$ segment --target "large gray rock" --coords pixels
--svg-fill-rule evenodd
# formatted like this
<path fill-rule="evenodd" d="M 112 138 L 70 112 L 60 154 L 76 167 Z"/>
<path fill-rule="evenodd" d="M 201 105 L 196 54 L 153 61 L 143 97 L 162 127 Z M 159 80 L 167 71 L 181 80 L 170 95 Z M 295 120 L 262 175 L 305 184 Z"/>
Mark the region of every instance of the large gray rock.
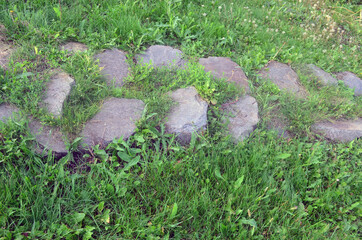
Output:
<path fill-rule="evenodd" d="M 35 140 L 37 144 L 36 148 L 36 152 L 44 156 L 48 156 L 48 151 L 51 150 L 53 155 L 60 157 L 66 155 L 68 151 L 67 150 L 64 140 L 67 138 L 61 133 L 60 129 L 44 125 L 38 121 L 30 117 L 29 126 L 31 134 L 35 137 Z"/>
<path fill-rule="evenodd" d="M 71 89 L 74 84 L 74 79 L 71 78 L 68 74 L 63 72 L 59 72 L 52 76 L 50 80 L 47 85 L 46 95 L 45 96 L 44 101 L 43 101 L 49 113 L 50 113 L 55 116 L 54 117 L 58 118 L 62 115 L 62 111 L 64 103 L 66 99 L 70 93 Z"/>
<path fill-rule="evenodd" d="M 182 51 L 173 48 L 168 46 L 156 45 L 150 47 L 146 50 L 144 54 L 138 54 L 136 57 L 138 64 L 143 64 L 141 65 L 150 64 L 156 68 L 160 67 L 175 68 L 184 68 L 187 62 L 184 58 L 183 60 L 184 55 L 183 55 Z"/>
<path fill-rule="evenodd" d="M 256 99 L 250 96 L 246 95 L 238 100 L 237 102 L 227 105 L 224 112 L 228 120 L 228 127 L 229 133 L 232 137 L 235 142 L 242 141 L 250 135 L 254 130 L 259 121 L 258 112 L 258 105 Z"/>
<path fill-rule="evenodd" d="M 19 115 L 19 109 L 16 107 L 12 105 L 6 103 L 2 103 L 1 105 L 0 103 L 0 121 L 1 121 L 5 123 L 10 119 L 13 119 L 18 113 Z"/>
<path fill-rule="evenodd" d="M 268 65 L 259 71 L 259 73 L 263 79 L 269 79 L 281 89 L 288 91 L 296 95 L 298 97 L 302 97 L 300 98 L 306 97 L 307 93 L 303 86 L 299 83 L 299 79 L 298 76 L 293 69 L 289 66 L 285 64 L 277 62 L 278 61 L 271 61 Z"/>
<path fill-rule="evenodd" d="M 175 91 L 170 94 L 171 98 L 176 102 L 176 105 L 172 107 L 170 112 L 167 117 L 167 121 L 165 124 L 166 130 L 168 133 L 177 134 L 177 139 L 181 144 L 185 145 L 190 142 L 192 133 L 201 131 L 205 129 L 207 124 L 207 113 L 208 105 L 206 101 L 202 100 L 197 91 L 194 87 L 189 87 L 187 88 L 179 89 Z"/>
<path fill-rule="evenodd" d="M 361 96 L 362 94 L 362 80 L 359 78 L 354 74 L 350 72 L 346 71 L 347 72 L 341 72 L 336 74 L 337 78 L 338 79 L 343 81 L 349 88 L 354 89 L 354 95 L 357 96 Z"/>
<path fill-rule="evenodd" d="M 87 45 L 77 42 L 69 42 L 61 46 L 61 49 L 69 52 L 83 52 L 87 50 L 88 50 L 88 49 Z"/>
<path fill-rule="evenodd" d="M 325 86 L 328 85 L 337 85 L 338 83 L 338 81 L 328 73 L 324 71 L 320 68 L 312 64 L 307 64 L 301 68 L 303 74 L 308 75 L 316 79 L 320 84 Z"/>
<path fill-rule="evenodd" d="M 250 92 L 250 89 L 248 84 L 248 80 L 245 74 L 239 65 L 231 60 L 230 58 L 222 57 L 209 57 L 207 58 L 201 58 L 199 59 L 199 63 L 205 67 L 205 71 L 207 72 L 211 72 L 212 76 L 216 78 L 224 78 L 228 80 L 226 81 L 232 82 L 245 89 L 246 92 Z"/>
<path fill-rule="evenodd" d="M 346 121 L 348 120 L 343 120 L 332 122 L 322 122 L 312 125 L 311 129 L 315 132 L 324 136 L 328 139 L 336 141 L 344 142 L 348 142 L 353 140 L 357 138 L 361 138 L 362 136 L 362 119 L 360 118 L 356 120 L 352 120 Z"/>
<path fill-rule="evenodd" d="M 115 138 L 116 139 L 123 137 L 124 140 L 127 140 L 134 132 L 136 128 L 135 122 L 139 120 L 142 116 L 145 104 L 140 100 L 134 99 L 130 99 L 108 98 L 103 104 L 100 111 L 90 120 L 86 123 L 82 132 L 81 135 L 83 138 L 83 142 L 86 146 L 90 147 L 99 144 L 105 146 L 112 142 Z"/>
<path fill-rule="evenodd" d="M 101 67 L 102 68 L 101 73 L 106 79 L 108 85 L 113 85 L 117 87 L 121 87 L 123 85 L 123 81 L 128 75 L 130 71 L 129 70 L 129 66 L 125 59 L 127 59 L 125 53 L 117 49 L 108 50 L 110 49 L 108 49 L 99 54 L 95 55 L 95 59 L 99 59 L 99 67 Z"/>

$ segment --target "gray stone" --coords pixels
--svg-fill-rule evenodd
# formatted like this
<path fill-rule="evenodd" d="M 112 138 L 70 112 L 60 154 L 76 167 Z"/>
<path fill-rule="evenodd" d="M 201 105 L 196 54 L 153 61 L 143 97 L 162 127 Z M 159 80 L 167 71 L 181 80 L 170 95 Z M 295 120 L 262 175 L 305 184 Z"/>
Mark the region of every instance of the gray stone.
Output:
<path fill-rule="evenodd" d="M 1 104 L 0 105 L 0 121 L 4 122 L 5 124 L 9 119 L 13 119 L 18 113 L 19 115 L 19 109 L 16 107 L 12 105 L 5 103 Z"/>
<path fill-rule="evenodd" d="M 127 62 L 126 61 L 126 57 L 125 53 L 117 49 L 113 49 L 111 50 L 109 49 L 99 54 L 95 55 L 95 59 L 99 59 L 99 67 L 101 67 L 102 68 L 101 73 L 106 79 L 108 85 L 113 85 L 117 87 L 121 87 L 123 85 L 123 81 L 128 75 L 130 71 L 129 70 L 129 66 Z"/>
<path fill-rule="evenodd" d="M 228 120 L 228 127 L 229 133 L 232 137 L 235 142 L 242 141 L 250 135 L 254 130 L 259 121 L 258 112 L 258 105 L 256 99 L 250 96 L 246 95 L 238 100 L 237 102 L 230 104 L 225 108 L 224 112 Z"/>
<path fill-rule="evenodd" d="M 170 113 L 168 114 L 167 121 L 165 124 L 166 130 L 168 133 L 177 134 L 177 139 L 181 144 L 185 145 L 190 142 L 192 133 L 201 131 L 205 129 L 207 124 L 207 113 L 208 105 L 206 101 L 202 100 L 197 91 L 194 87 L 189 87 L 187 88 L 179 89 L 175 91 L 170 94 L 171 98 L 176 102 L 176 105 L 172 107 Z"/>
<path fill-rule="evenodd" d="M 312 64 L 306 64 L 302 69 L 302 73 L 313 77 L 321 84 L 325 86 L 328 85 L 337 85 L 338 83 L 338 81 L 328 73 L 324 71 L 320 68 Z"/>
<path fill-rule="evenodd" d="M 36 152 L 44 156 L 48 156 L 48 151 L 51 150 L 53 154 L 58 157 L 66 155 L 68 151 L 64 142 L 65 137 L 61 132 L 59 128 L 56 128 L 44 125 L 38 121 L 30 117 L 29 126 L 31 134 L 35 137 L 35 140 L 37 144 L 36 148 Z"/>
<path fill-rule="evenodd" d="M 183 54 L 180 50 L 172 48 L 173 47 L 159 45 L 155 45 L 150 47 L 146 50 L 144 54 L 138 54 L 136 57 L 138 64 L 143 64 L 141 65 L 150 64 L 156 68 L 160 67 L 175 68 L 184 68 L 187 61 L 183 59 L 184 55 Z"/>
<path fill-rule="evenodd" d="M 354 95 L 357 96 L 361 96 L 362 94 L 362 80 L 359 78 L 354 74 L 350 72 L 346 71 L 347 72 L 341 72 L 336 74 L 337 78 L 338 79 L 343 81 L 349 88 L 354 89 Z"/>
<path fill-rule="evenodd" d="M 63 72 L 59 72 L 52 76 L 49 83 L 47 85 L 46 95 L 43 102 L 44 102 L 46 109 L 47 107 L 48 112 L 54 115 L 54 117 L 59 118 L 62 114 L 63 105 L 66 99 L 70 93 L 71 89 L 74 84 L 74 79 L 71 78 L 68 74 Z"/>
<path fill-rule="evenodd" d="M 133 134 L 136 128 L 135 122 L 139 120 L 142 116 L 145 104 L 140 100 L 135 99 L 113 98 L 108 98 L 103 104 L 100 111 L 90 120 L 86 123 L 82 132 L 81 135 L 83 138 L 83 142 L 86 146 L 90 147 L 98 144 L 105 146 L 112 142 L 114 139 L 118 139 L 122 137 L 125 141 Z"/>
<path fill-rule="evenodd" d="M 69 52 L 83 52 L 88 50 L 88 47 L 84 44 L 77 42 L 69 42 L 61 46 L 61 49 Z"/>
<path fill-rule="evenodd" d="M 312 125 L 311 129 L 315 132 L 324 136 L 328 139 L 331 140 L 343 142 L 348 142 L 353 140 L 357 138 L 361 138 L 362 136 L 362 118 L 360 118 L 356 120 L 341 120 L 333 122 L 322 122 Z"/>
<path fill-rule="evenodd" d="M 211 72 L 211 75 L 215 77 L 216 78 L 224 78 L 228 80 L 226 81 L 233 82 L 239 86 L 244 88 L 246 92 L 250 92 L 250 89 L 248 84 L 248 80 L 245 74 L 239 65 L 234 62 L 229 58 L 223 57 L 210 57 L 206 58 L 201 58 L 199 59 L 199 63 L 205 67 L 205 71 L 207 72 Z"/>
<path fill-rule="evenodd" d="M 263 79 L 269 79 L 281 89 L 286 90 L 294 94 L 298 97 L 302 98 L 306 96 L 308 94 L 307 93 L 303 86 L 299 83 L 299 79 L 298 76 L 293 69 L 289 66 L 285 64 L 277 62 L 278 61 L 271 61 L 267 66 L 262 69 L 259 73 Z"/>
<path fill-rule="evenodd" d="M 8 63 L 9 63 L 9 59 L 11 55 L 14 50 L 14 47 L 13 49 L 12 45 L 7 44 L 6 42 L 2 40 L 2 38 L 5 39 L 5 37 L 1 37 L 1 32 L 0 34 L 0 67 L 6 69 L 7 69 Z"/>

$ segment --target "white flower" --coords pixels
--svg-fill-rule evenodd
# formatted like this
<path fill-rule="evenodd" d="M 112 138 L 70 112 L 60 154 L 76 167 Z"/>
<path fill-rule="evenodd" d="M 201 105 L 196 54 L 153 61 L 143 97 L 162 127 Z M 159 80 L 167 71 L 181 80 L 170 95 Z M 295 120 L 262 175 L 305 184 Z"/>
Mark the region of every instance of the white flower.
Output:
<path fill-rule="evenodd" d="M 283 31 L 282 34 L 285 34 L 285 31 Z"/>
<path fill-rule="evenodd" d="M 205 13 L 201 14 L 205 17 L 208 15 Z"/>
<path fill-rule="evenodd" d="M 276 29 L 275 32 L 278 32 L 278 29 Z"/>
<path fill-rule="evenodd" d="M 218 9 L 221 10 L 222 8 L 222 6 L 219 6 Z"/>
<path fill-rule="evenodd" d="M 201 5 L 201 7 L 204 7 L 204 5 Z"/>

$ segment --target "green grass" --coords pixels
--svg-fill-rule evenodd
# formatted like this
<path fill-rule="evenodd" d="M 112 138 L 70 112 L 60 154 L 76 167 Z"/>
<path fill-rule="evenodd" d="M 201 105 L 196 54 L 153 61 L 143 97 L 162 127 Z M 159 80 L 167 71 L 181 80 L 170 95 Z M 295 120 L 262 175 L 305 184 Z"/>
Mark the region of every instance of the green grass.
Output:
<path fill-rule="evenodd" d="M 11 102 L 24 112 L 23 116 L 5 124 L 0 121 L 0 239 L 310 239 L 359 239 L 361 226 L 361 139 L 345 144 L 325 141 L 310 131 L 310 125 L 319 120 L 352 119 L 362 116 L 362 98 L 353 96 L 353 91 L 343 85 L 324 87 L 299 71 L 302 63 L 312 63 L 329 72 L 352 71 L 362 78 L 360 47 L 361 43 L 360 6 L 354 1 L 227 1 L 186 0 L 178 1 L 115 1 L 83 0 L 75 1 L 55 0 L 10 1 L 0 0 L 0 21 L 7 29 L 7 40 L 17 46 L 8 70 L 0 69 L 0 102 Z M 248 76 L 253 97 L 257 99 L 261 121 L 250 138 L 235 146 L 226 134 L 222 121 L 221 105 L 244 95 L 241 90 L 223 80 L 216 81 L 197 64 L 198 57 L 225 56 L 239 64 Z M 97 146 L 90 152 L 77 151 L 78 140 L 77 135 L 85 122 L 97 112 L 102 101 L 110 96 L 142 99 L 147 105 L 147 110 L 138 125 L 136 133 L 126 142 L 117 139 L 104 150 Z M 193 85 L 209 104 L 207 130 L 193 139 L 188 147 L 180 146 L 173 136 L 164 132 L 163 121 L 172 104 L 167 92 Z M 33 149 L 34 140 L 27 127 L 27 113 L 48 124 L 60 127 L 70 140 L 68 155 L 60 159 L 39 157 Z M 46 83 L 51 77 L 50 69 L 62 69 L 75 79 L 76 84 L 66 102 L 62 119 L 55 119 L 40 107 Z M 290 64 L 299 74 L 301 82 L 309 93 L 307 99 L 298 99 L 280 90 L 272 83 L 259 78 L 255 73 L 271 59 Z M 152 44 L 165 44 L 181 49 L 188 57 L 190 64 L 185 70 L 154 69 L 135 65 L 132 58 Z M 92 55 L 113 46 L 127 52 L 131 73 L 122 89 L 107 86 Z M 274 116 L 282 116 L 290 125 L 288 129 L 294 137 L 290 139 L 278 138 L 276 133 L 267 129 L 268 121 Z M 78 41 L 89 45 L 89 51 L 72 55 L 60 50 L 59 46 L 68 41 Z"/>

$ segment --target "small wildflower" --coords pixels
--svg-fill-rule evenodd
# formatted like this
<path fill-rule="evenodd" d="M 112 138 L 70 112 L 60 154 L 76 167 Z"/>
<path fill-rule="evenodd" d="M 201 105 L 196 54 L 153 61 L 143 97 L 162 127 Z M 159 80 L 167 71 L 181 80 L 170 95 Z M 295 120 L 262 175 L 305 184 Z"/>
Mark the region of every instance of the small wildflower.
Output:
<path fill-rule="evenodd" d="M 336 181 L 339 182 L 340 181 L 337 177 Z"/>
<path fill-rule="evenodd" d="M 248 21 L 246 20 L 248 19 L 244 19 L 244 22 Z"/>
<path fill-rule="evenodd" d="M 265 18 L 268 19 L 270 17 L 266 16 Z"/>
<path fill-rule="evenodd" d="M 218 9 L 221 10 L 222 8 L 222 6 L 219 6 Z"/>
<path fill-rule="evenodd" d="M 285 34 L 285 31 L 283 31 L 282 34 Z"/>
<path fill-rule="evenodd" d="M 341 50 L 343 47 L 342 45 L 339 46 Z"/>
<path fill-rule="evenodd" d="M 205 13 L 201 14 L 205 17 L 208 15 Z"/>
<path fill-rule="evenodd" d="M 275 32 L 278 32 L 278 29 L 276 29 Z"/>
<path fill-rule="evenodd" d="M 224 37 L 220 40 L 225 40 L 225 37 Z"/>
<path fill-rule="evenodd" d="M 307 35 L 306 31 L 305 33 L 304 31 L 303 36 Z"/>
<path fill-rule="evenodd" d="M 322 52 L 325 53 L 328 51 L 324 49 Z"/>
<path fill-rule="evenodd" d="M 201 7 L 204 7 L 204 5 L 201 5 Z"/>

